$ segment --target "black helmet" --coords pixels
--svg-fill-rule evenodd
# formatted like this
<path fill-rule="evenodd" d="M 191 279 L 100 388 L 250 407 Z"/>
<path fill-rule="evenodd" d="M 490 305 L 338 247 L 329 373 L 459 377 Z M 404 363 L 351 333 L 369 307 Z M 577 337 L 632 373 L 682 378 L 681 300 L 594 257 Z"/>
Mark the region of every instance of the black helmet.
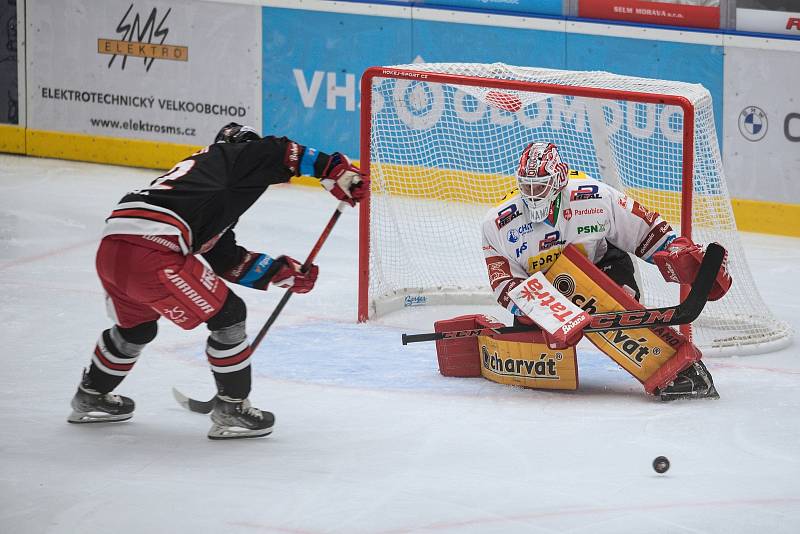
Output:
<path fill-rule="evenodd" d="M 228 143 L 240 143 L 258 140 L 261 139 L 255 129 L 249 126 L 244 126 L 234 122 L 231 122 L 224 126 L 218 133 L 215 138 L 215 143 L 223 142 Z"/>

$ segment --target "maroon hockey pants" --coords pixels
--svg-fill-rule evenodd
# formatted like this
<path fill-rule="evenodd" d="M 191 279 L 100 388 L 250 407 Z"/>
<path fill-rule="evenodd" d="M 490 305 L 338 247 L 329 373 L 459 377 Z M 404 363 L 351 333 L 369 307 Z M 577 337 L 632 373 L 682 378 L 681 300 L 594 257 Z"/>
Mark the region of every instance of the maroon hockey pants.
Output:
<path fill-rule="evenodd" d="M 184 329 L 191 329 L 213 317 L 219 310 L 227 297 L 228 289 L 224 282 L 193 255 L 185 256 L 162 245 L 139 236 L 127 235 L 111 235 L 102 239 L 96 257 L 96 268 L 107 297 L 108 312 L 117 325 L 123 328 L 130 328 L 163 316 Z"/>

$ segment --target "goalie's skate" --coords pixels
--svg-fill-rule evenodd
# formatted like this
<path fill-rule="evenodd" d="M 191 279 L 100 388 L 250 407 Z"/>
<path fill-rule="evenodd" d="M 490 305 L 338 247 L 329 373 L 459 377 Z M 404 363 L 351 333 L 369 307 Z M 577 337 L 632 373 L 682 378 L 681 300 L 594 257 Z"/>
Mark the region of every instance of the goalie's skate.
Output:
<path fill-rule="evenodd" d="M 657 392 L 661 401 L 668 401 L 682 399 L 710 398 L 715 399 L 720 398 L 713 383 L 713 379 L 702 361 L 697 361 L 690 366 L 679 373 L 673 382 Z"/>
<path fill-rule="evenodd" d="M 269 435 L 272 431 L 274 423 L 274 415 L 270 412 L 260 410 L 251 406 L 248 399 L 236 399 L 224 396 L 218 395 L 211 415 L 213 424 L 208 434 L 209 439 L 230 439 L 259 437 Z"/>
<path fill-rule="evenodd" d="M 69 423 L 87 423 L 118 422 L 127 420 L 131 418 L 135 407 L 134 401 L 130 398 L 109 393 L 102 394 L 90 387 L 85 371 L 76 393 L 71 402 L 72 412 L 67 419 Z"/>

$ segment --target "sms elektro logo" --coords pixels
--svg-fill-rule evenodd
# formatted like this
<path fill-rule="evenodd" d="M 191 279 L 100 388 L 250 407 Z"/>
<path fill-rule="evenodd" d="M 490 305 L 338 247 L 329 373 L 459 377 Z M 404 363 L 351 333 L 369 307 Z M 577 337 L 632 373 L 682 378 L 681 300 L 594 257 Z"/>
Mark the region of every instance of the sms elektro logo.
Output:
<path fill-rule="evenodd" d="M 146 72 L 150 70 L 155 60 L 188 61 L 189 50 L 188 46 L 174 45 L 166 43 L 170 30 L 167 26 L 167 20 L 171 12 L 171 8 L 159 11 L 157 7 L 152 8 L 148 14 L 133 13 L 134 5 L 132 3 L 116 25 L 115 32 L 121 35 L 117 38 L 97 38 L 97 54 L 111 55 L 107 68 L 111 69 L 118 57 L 122 57 L 119 63 L 121 70 L 125 69 L 129 58 L 141 58 Z"/>

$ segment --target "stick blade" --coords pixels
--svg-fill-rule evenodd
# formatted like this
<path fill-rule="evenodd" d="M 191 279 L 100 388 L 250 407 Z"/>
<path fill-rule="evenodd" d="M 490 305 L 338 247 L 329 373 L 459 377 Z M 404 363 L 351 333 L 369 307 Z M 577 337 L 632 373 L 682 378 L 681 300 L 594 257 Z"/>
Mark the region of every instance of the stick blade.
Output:
<path fill-rule="evenodd" d="M 175 388 L 172 389 L 174 399 L 184 408 L 195 413 L 208 414 L 213 410 L 215 397 L 208 401 L 198 401 L 185 395 Z"/>
<path fill-rule="evenodd" d="M 181 405 L 185 409 L 189 410 L 189 398 L 173 387 L 172 390 L 173 396 L 180 406 Z"/>

